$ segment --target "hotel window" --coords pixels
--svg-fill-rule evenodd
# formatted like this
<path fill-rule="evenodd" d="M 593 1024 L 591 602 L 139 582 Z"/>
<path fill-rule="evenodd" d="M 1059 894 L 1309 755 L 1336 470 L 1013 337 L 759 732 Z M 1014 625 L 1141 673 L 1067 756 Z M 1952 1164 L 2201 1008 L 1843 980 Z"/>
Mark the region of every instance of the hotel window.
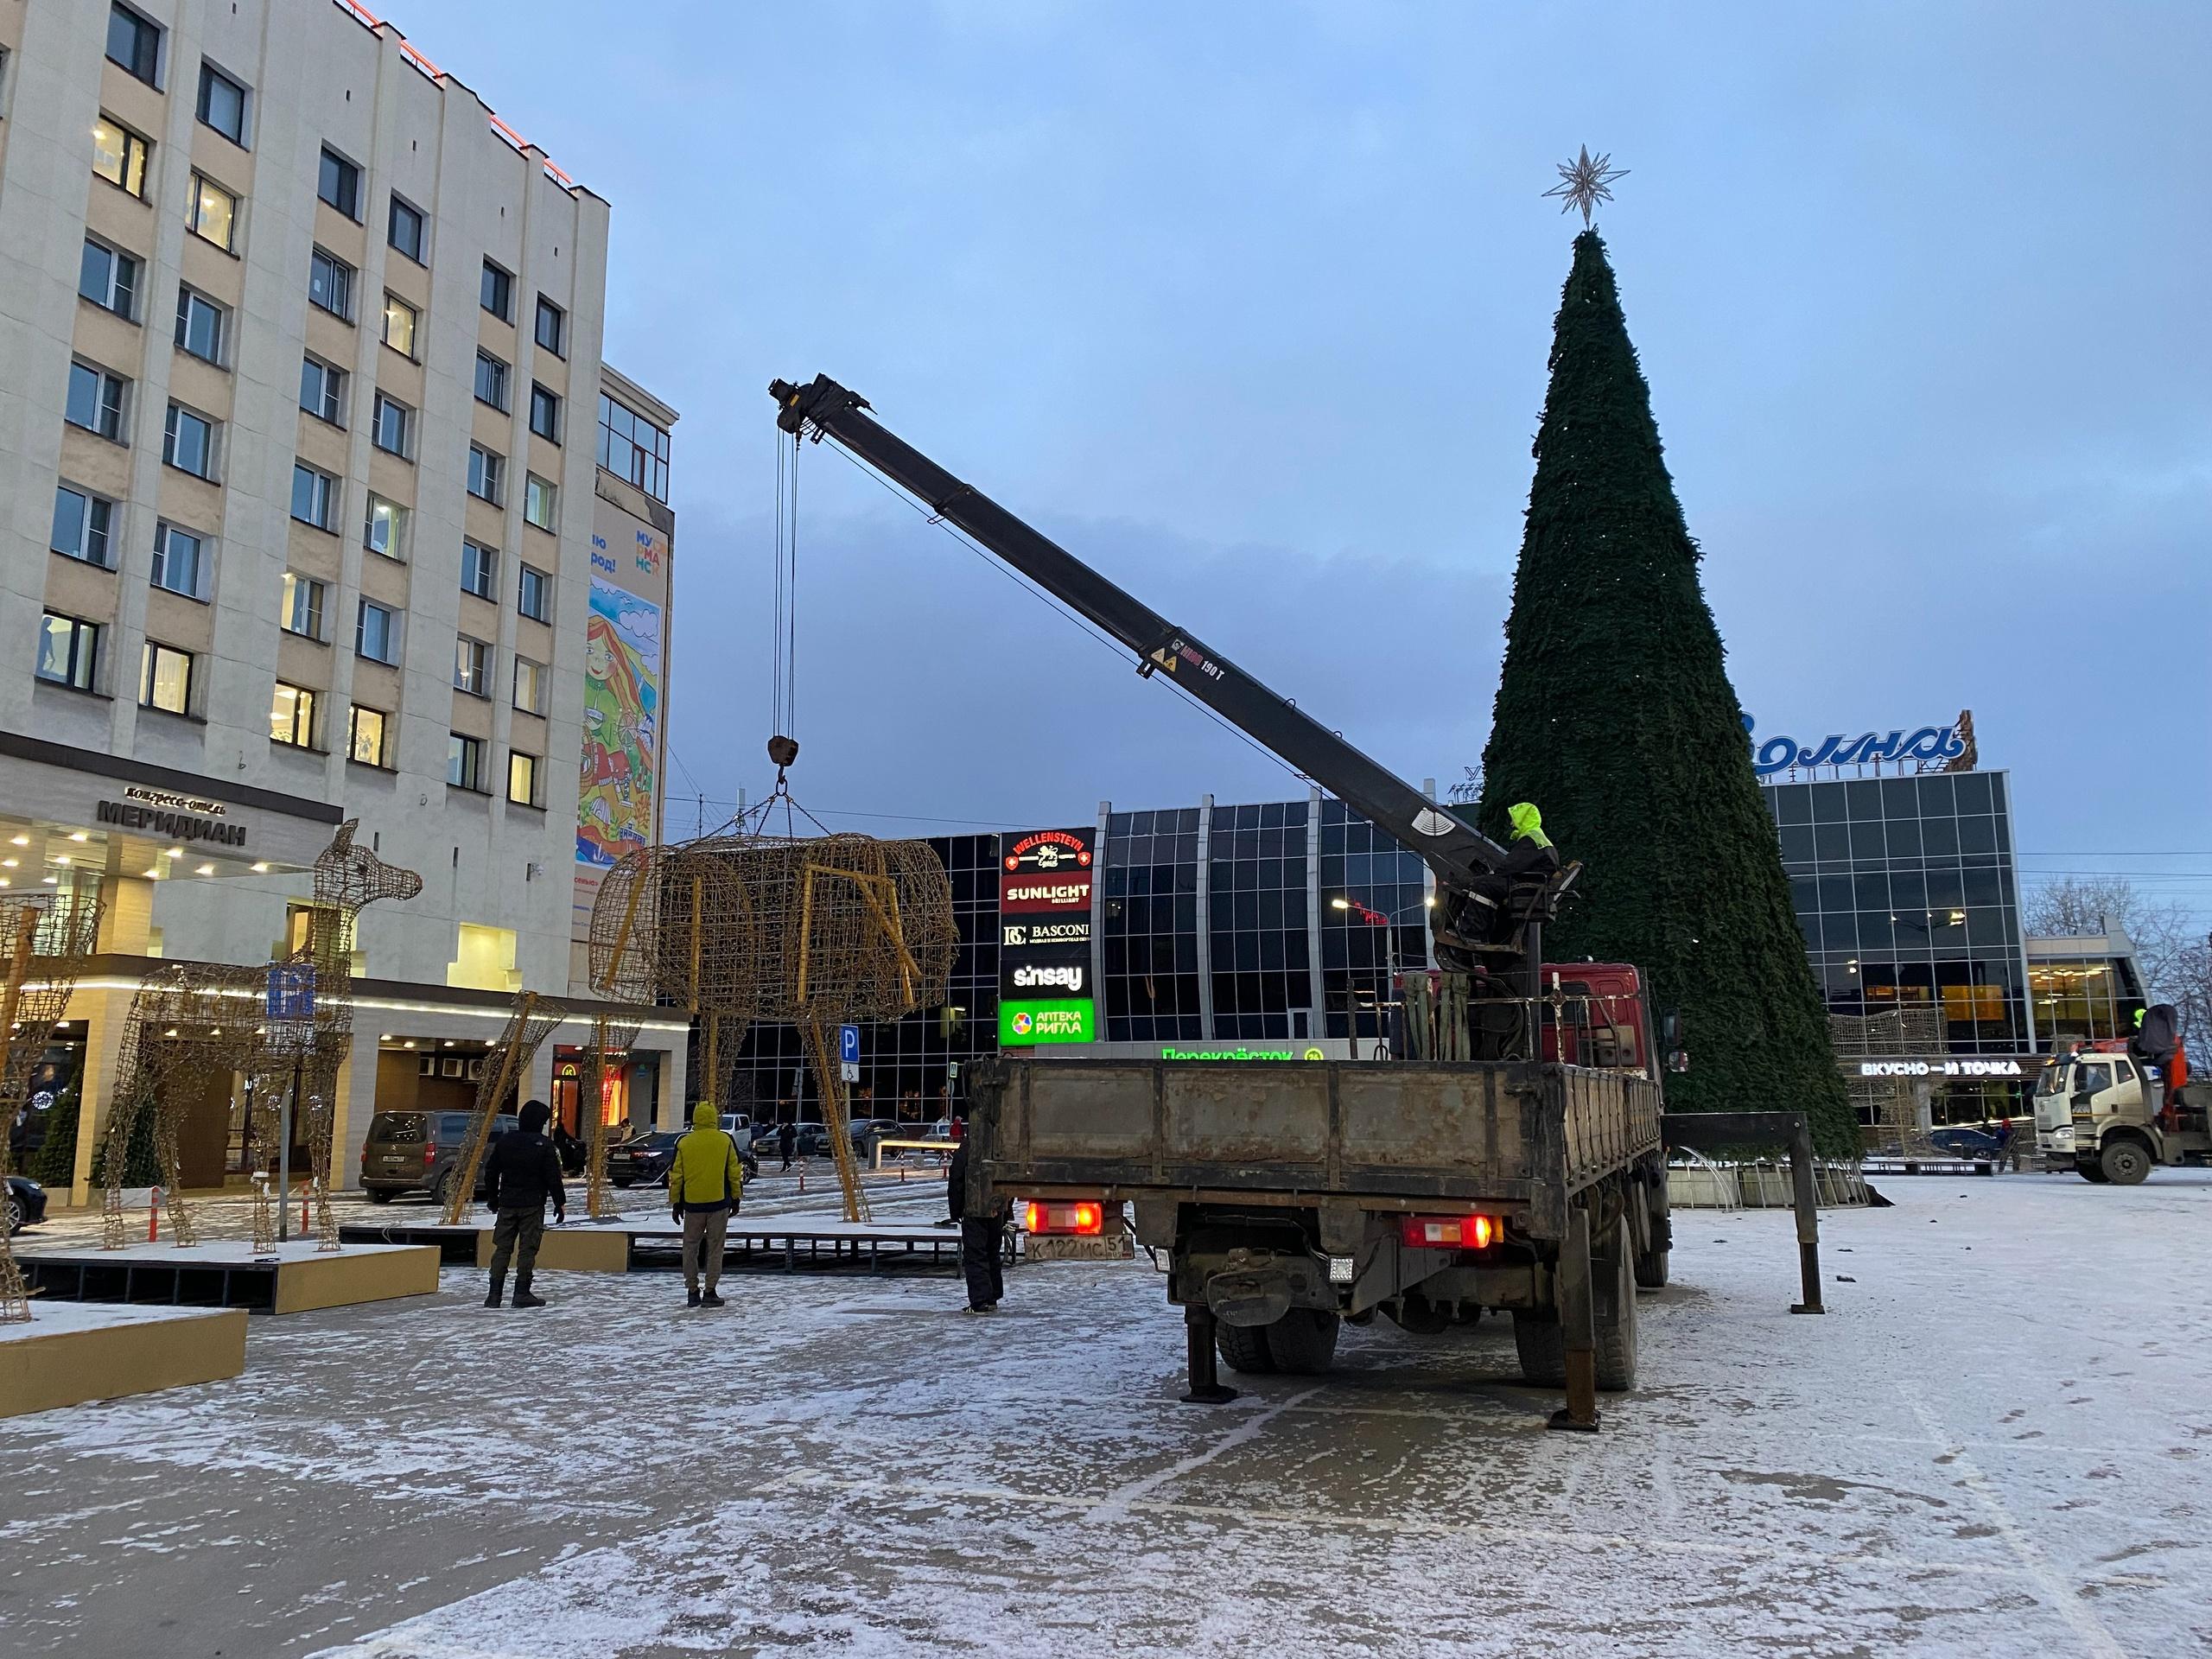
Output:
<path fill-rule="evenodd" d="M 351 219 L 359 222 L 361 170 L 354 164 L 325 147 L 321 153 L 317 196 Z"/>
<path fill-rule="evenodd" d="M 123 442 L 124 410 L 128 383 L 117 375 L 80 361 L 71 365 L 64 416 L 68 423 L 118 442 Z"/>
<path fill-rule="evenodd" d="M 670 436 L 668 432 L 603 392 L 599 399 L 598 465 L 665 504 L 669 491 Z"/>
<path fill-rule="evenodd" d="M 456 689 L 473 696 L 490 698 L 493 647 L 489 643 L 462 635 L 457 637 L 454 683 Z"/>
<path fill-rule="evenodd" d="M 565 314 L 562 308 L 541 295 L 537 301 L 535 337 L 537 345 L 557 357 L 565 357 Z"/>
<path fill-rule="evenodd" d="M 518 609 L 523 616 L 542 622 L 550 621 L 550 577 L 547 573 L 524 563 L 520 568 L 518 588 Z"/>
<path fill-rule="evenodd" d="M 311 356 L 303 357 L 301 381 L 300 408 L 334 425 L 344 426 L 346 372 Z"/>
<path fill-rule="evenodd" d="M 169 404 L 164 429 L 163 462 L 201 479 L 213 480 L 216 461 L 217 423 L 175 404 Z"/>
<path fill-rule="evenodd" d="M 396 296 L 387 293 L 385 304 L 383 337 L 384 343 L 411 359 L 415 357 L 419 315 L 416 308 Z"/>
<path fill-rule="evenodd" d="M 137 294 L 142 266 L 137 259 L 88 238 L 85 241 L 80 264 L 79 293 L 85 298 L 128 321 L 135 320 Z"/>
<path fill-rule="evenodd" d="M 548 671 L 544 665 L 518 655 L 514 660 L 513 706 L 517 710 L 535 715 L 543 715 L 544 711 L 544 696 Z"/>
<path fill-rule="evenodd" d="M 483 784 L 485 745 L 481 740 L 459 734 L 449 734 L 448 782 L 450 785 L 476 792 L 485 792 Z"/>
<path fill-rule="evenodd" d="M 270 716 L 271 741 L 308 749 L 314 747 L 315 725 L 318 693 L 313 690 L 296 686 L 279 681 L 276 683 Z"/>
<path fill-rule="evenodd" d="M 391 718 L 385 712 L 357 705 L 351 711 L 347 753 L 350 760 L 372 766 L 387 767 L 387 754 Z"/>
<path fill-rule="evenodd" d="M 318 247 L 311 254 L 309 299 L 316 307 L 350 322 L 352 319 L 352 298 L 354 273 L 353 268 Z"/>
<path fill-rule="evenodd" d="M 219 366 L 222 361 L 225 309 L 194 289 L 180 286 L 175 339 L 176 346 L 187 353 Z"/>
<path fill-rule="evenodd" d="M 207 560 L 204 537 L 162 521 L 157 524 L 150 578 L 153 586 L 190 598 L 201 599 L 207 591 Z"/>
<path fill-rule="evenodd" d="M 104 568 L 113 568 L 111 538 L 114 505 L 111 500 L 63 485 L 57 488 L 50 544 L 52 550 Z"/>
<path fill-rule="evenodd" d="M 505 322 L 512 322 L 513 280 L 512 274 L 486 259 L 483 267 L 480 289 L 480 302 L 483 309 Z"/>
<path fill-rule="evenodd" d="M 412 410 L 379 392 L 375 398 L 372 440 L 378 449 L 404 459 L 410 454 Z"/>
<path fill-rule="evenodd" d="M 524 518 L 529 524 L 548 531 L 556 531 L 557 493 L 555 484 L 530 474 L 526 479 Z"/>
<path fill-rule="evenodd" d="M 476 359 L 474 395 L 478 400 L 504 412 L 509 410 L 509 365 L 489 353 L 480 351 Z"/>
<path fill-rule="evenodd" d="M 470 448 L 467 467 L 467 487 L 469 493 L 495 506 L 503 505 L 504 458 L 473 444 Z"/>
<path fill-rule="evenodd" d="M 298 521 L 325 531 L 335 531 L 339 480 L 302 463 L 296 463 L 291 504 L 291 517 Z"/>
<path fill-rule="evenodd" d="M 42 616 L 38 656 L 35 670 L 37 678 L 84 690 L 92 690 L 97 669 L 101 629 L 97 623 L 48 611 Z"/>
<path fill-rule="evenodd" d="M 514 803 L 531 806 L 541 805 L 538 787 L 541 762 L 539 758 L 517 751 L 511 751 L 508 785 L 508 799 Z"/>
<path fill-rule="evenodd" d="M 129 7 L 117 3 L 111 5 L 107 33 L 106 53 L 108 59 L 149 86 L 156 86 L 161 32 L 156 25 Z"/>
<path fill-rule="evenodd" d="M 243 148 L 245 144 L 245 108 L 247 93 L 243 86 L 205 61 L 201 66 L 197 106 L 197 119 Z"/>
<path fill-rule="evenodd" d="M 497 603 L 499 592 L 497 575 L 499 556 L 497 550 L 472 541 L 463 540 L 461 569 L 461 586 L 463 592 Z"/>
<path fill-rule="evenodd" d="M 188 226 L 197 235 L 225 251 L 235 251 L 238 197 L 196 172 L 192 176 L 187 213 Z"/>
<path fill-rule="evenodd" d="M 357 626 L 357 653 L 364 658 L 386 664 L 397 664 L 399 648 L 399 625 L 397 614 L 391 608 L 365 599 L 359 601 Z"/>
<path fill-rule="evenodd" d="M 531 389 L 529 421 L 530 429 L 537 435 L 556 443 L 561 442 L 559 429 L 561 399 L 557 394 L 543 385 L 534 383 Z"/>
<path fill-rule="evenodd" d="M 139 700 L 141 706 L 180 715 L 188 714 L 193 658 L 189 653 L 149 640 L 145 643 Z"/>
<path fill-rule="evenodd" d="M 319 641 L 324 640 L 323 625 L 327 588 L 323 582 L 288 572 L 283 576 L 280 602 L 280 625 L 286 632 Z"/>
<path fill-rule="evenodd" d="M 365 549 L 395 561 L 405 561 L 406 540 L 411 513 L 409 508 L 371 493 L 368 498 L 364 534 Z"/>
<path fill-rule="evenodd" d="M 391 246 L 419 265 L 424 264 L 425 220 L 422 213 L 395 194 L 390 199 L 388 219 L 388 240 Z"/>
<path fill-rule="evenodd" d="M 144 198 L 150 146 L 148 140 L 103 115 L 95 120 L 92 130 L 94 155 L 93 169 L 97 175 L 122 188 L 135 197 Z"/>

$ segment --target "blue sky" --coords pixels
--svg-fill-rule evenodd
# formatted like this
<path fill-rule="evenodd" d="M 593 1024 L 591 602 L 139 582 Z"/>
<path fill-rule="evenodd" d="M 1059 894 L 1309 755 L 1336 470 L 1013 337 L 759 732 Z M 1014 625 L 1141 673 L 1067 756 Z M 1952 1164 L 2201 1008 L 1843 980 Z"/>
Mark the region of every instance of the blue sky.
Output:
<path fill-rule="evenodd" d="M 583 3 L 583 0 L 425 0 L 393 21 L 613 207 L 608 356 L 679 408 L 672 797 L 703 791 L 709 821 L 767 782 L 773 432 L 766 382 L 826 371 L 870 397 L 888 425 L 1409 776 L 1450 779 L 1483 749 L 1570 224 L 1540 194 L 1580 143 L 1632 170 L 1600 217 L 1739 694 L 1764 734 L 1912 728 L 1974 709 L 1984 763 L 2012 768 L 2022 853 L 2044 868 L 2162 871 L 2157 887 L 2212 910 L 2207 621 L 2212 621 L 2212 224 L 2203 203 L 2212 7 L 2171 5 L 1631 6 Z M 1087 820 L 1103 797 L 1132 806 L 1275 797 L 1294 781 L 1026 595 L 823 446 L 802 459 L 798 794 L 817 810 L 1001 824 Z M 893 817 L 832 820 L 889 833 Z"/>

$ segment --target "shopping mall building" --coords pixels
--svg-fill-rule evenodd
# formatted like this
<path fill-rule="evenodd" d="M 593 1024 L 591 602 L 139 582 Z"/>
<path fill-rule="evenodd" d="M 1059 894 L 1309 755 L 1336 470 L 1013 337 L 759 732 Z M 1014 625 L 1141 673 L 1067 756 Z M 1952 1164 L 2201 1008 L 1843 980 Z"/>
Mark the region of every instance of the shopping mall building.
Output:
<path fill-rule="evenodd" d="M 1429 965 L 1427 871 L 1420 858 L 1317 791 L 1305 800 L 1124 811 L 1103 804 L 1094 824 L 1071 829 L 1096 855 L 1073 915 L 1058 920 L 1001 906 L 1017 876 L 1004 863 L 1029 832 L 937 839 L 952 878 L 961 941 L 949 1007 L 862 1030 L 860 1116 L 931 1119 L 959 1108 L 958 1068 L 1008 1040 L 1031 1042 L 1036 1053 L 1112 1053 L 1174 1058 L 1376 1052 L 1387 1038 L 1397 974 Z M 1923 1124 L 2021 1109 L 2043 1054 L 2055 1038 L 2123 1034 L 2144 991 L 2125 935 L 2048 940 L 2023 935 L 2009 773 L 1976 766 L 1968 723 L 1898 734 L 1768 748 L 1762 781 L 1811 963 L 1832 1018 L 1837 1061 L 1870 1127 L 1900 1092 Z M 740 1065 L 748 1110 L 817 1116 L 793 1033 L 766 1026 L 753 1031 Z M 1034 1041 L 1046 1002 L 1088 1000 L 1087 1046 Z M 1027 963 L 1055 969 L 1054 996 L 1039 999 L 1020 976 Z M 1060 996 L 1075 971 L 1089 976 L 1080 996 Z M 1036 942 L 1040 919 L 1054 931 L 1052 944 Z"/>
<path fill-rule="evenodd" d="M 354 963 L 355 1041 L 335 1102 L 343 1182 L 373 1110 L 469 1104 L 487 1051 L 522 991 L 565 999 L 571 1020 L 541 1052 L 524 1091 L 554 1097 L 594 1006 L 575 949 L 601 871 L 658 835 L 674 520 L 667 507 L 671 410 L 601 360 L 610 209 L 396 31 L 346 0 L 241 0 L 235 5 L 82 3 L 0 6 L 0 885 L 102 899 L 98 953 L 39 1075 L 33 1116 L 74 1090 L 79 1193 L 116 1085 L 122 1032 L 136 990 L 155 963 L 263 964 L 300 946 L 315 919 L 309 868 L 345 822 L 380 861 L 421 876 L 420 895 L 362 912 Z M 651 1010 L 602 1109 L 619 1117 L 683 1097 L 683 1022 Z M 186 1123 L 185 1180 L 197 1185 L 239 1173 L 232 1101 L 213 1090 Z"/>

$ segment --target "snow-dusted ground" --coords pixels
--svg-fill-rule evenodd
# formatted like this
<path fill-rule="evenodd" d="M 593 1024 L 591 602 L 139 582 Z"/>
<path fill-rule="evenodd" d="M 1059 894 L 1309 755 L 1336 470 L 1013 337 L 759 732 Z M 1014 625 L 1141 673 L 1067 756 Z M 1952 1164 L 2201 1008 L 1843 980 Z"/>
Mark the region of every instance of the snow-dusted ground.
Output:
<path fill-rule="evenodd" d="M 0 1424 L 0 1652 L 187 1656 L 321 1653 L 349 1659 L 573 1659 L 777 1652 L 893 1656 L 1020 1651 L 1154 1655 L 2171 1655 L 2212 1650 L 2211 1178 L 2164 1171 L 2136 1190 L 2038 1175 L 1883 1182 L 1897 1208 L 1826 1217 L 1827 1319 L 1792 1318 L 1796 1259 L 1786 1212 L 1681 1215 L 1673 1287 L 1643 1299 L 1643 1387 L 1606 1403 L 1601 1436 L 1546 1434 L 1552 1397 L 1519 1386 L 1504 1326 L 1423 1342 L 1382 1325 L 1348 1332 L 1331 1379 L 1261 1379 L 1226 1408 L 1178 1405 L 1181 1328 L 1146 1263 L 1022 1267 L 999 1318 L 965 1319 L 947 1280 L 743 1279 L 725 1312 L 684 1313 L 672 1275 L 544 1274 L 545 1311 L 483 1311 L 477 1275 L 450 1269 L 439 1296 L 256 1323 L 246 1376 L 230 1382 Z"/>

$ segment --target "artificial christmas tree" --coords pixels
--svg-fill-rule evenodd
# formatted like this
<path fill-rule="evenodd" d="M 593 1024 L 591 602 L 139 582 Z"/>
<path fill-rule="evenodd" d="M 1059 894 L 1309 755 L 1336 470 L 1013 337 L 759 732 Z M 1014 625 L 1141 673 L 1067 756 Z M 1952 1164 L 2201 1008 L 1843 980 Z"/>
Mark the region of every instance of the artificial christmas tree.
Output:
<path fill-rule="evenodd" d="M 1548 961 L 1589 957 L 1633 963 L 1644 972 L 1654 1008 L 1680 1013 L 1690 1069 L 1666 1081 L 1669 1110 L 1805 1110 L 1824 1153 L 1855 1154 L 1856 1128 L 1830 1046 L 1825 1011 L 1789 899 L 1775 829 L 1755 780 L 1741 712 L 1697 574 L 1698 550 L 1684 524 L 1601 238 L 1588 228 L 1578 236 L 1560 311 L 1492 731 L 1484 758 L 1482 827 L 1502 840 L 1510 803 L 1535 802 L 1561 856 L 1585 862 L 1578 893 L 1545 936 Z"/>

